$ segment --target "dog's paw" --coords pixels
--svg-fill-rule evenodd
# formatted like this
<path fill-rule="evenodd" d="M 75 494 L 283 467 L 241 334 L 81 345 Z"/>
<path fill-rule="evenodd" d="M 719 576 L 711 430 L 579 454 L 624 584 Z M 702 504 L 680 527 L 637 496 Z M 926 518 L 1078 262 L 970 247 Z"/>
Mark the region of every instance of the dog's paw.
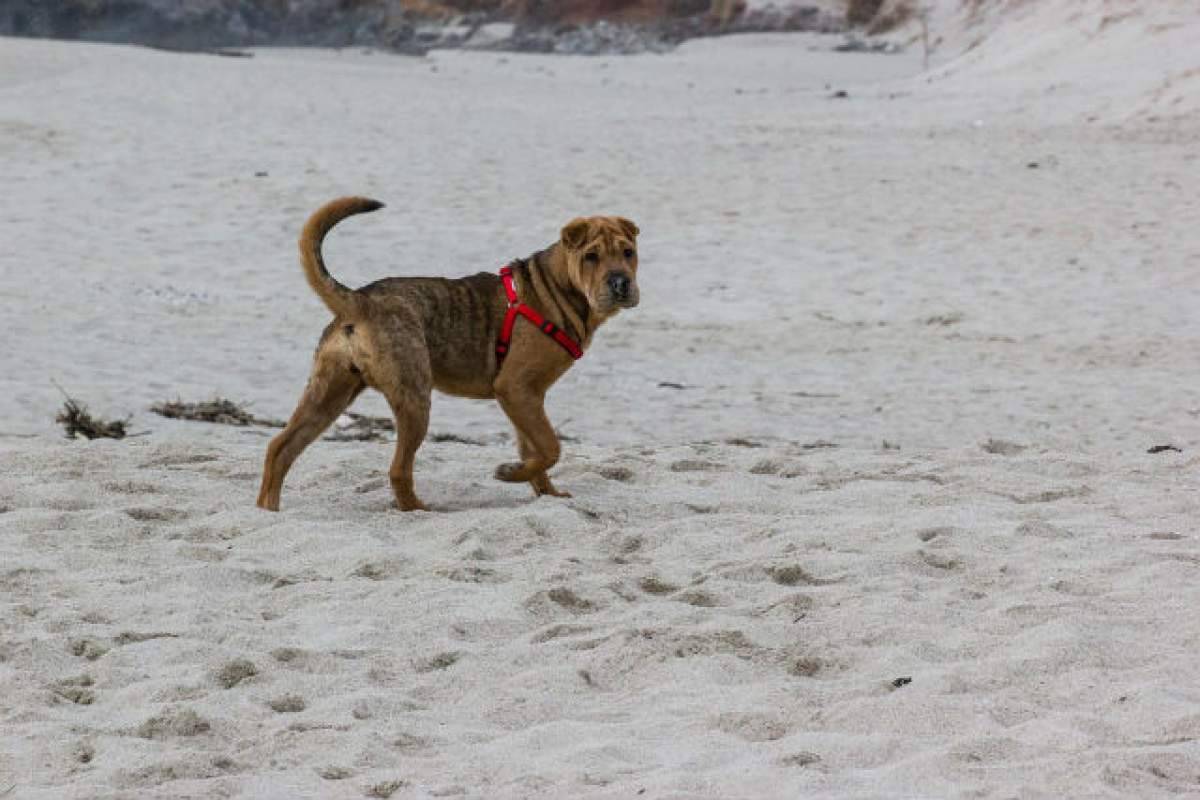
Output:
<path fill-rule="evenodd" d="M 519 482 L 525 479 L 518 476 L 523 470 L 524 464 L 520 462 L 503 463 L 495 468 L 494 477 L 498 480 L 508 482 Z"/>
<path fill-rule="evenodd" d="M 535 488 L 535 494 L 538 496 L 549 496 L 561 498 L 572 498 L 573 496 L 569 491 L 561 490 L 552 486 L 548 488 Z"/>
<path fill-rule="evenodd" d="M 397 509 L 404 512 L 413 511 L 427 511 L 431 510 L 427 506 L 414 496 L 413 497 L 397 498 L 394 504 Z"/>

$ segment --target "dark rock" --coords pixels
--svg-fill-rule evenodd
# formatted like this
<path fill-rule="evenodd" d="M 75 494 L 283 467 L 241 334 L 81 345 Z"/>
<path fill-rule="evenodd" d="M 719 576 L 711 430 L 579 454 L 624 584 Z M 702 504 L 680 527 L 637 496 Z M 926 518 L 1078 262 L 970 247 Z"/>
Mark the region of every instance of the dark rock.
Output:
<path fill-rule="evenodd" d="M 708 13 L 708 0 L 640 0 L 636 2 L 547 2 L 501 3 L 496 0 L 453 0 L 424 4 L 432 10 L 424 15 L 389 0 L 55 0 L 5 0 L 0 6 L 0 35 L 6 35 L 139 44 L 163 49 L 214 52 L 259 45 L 346 47 L 375 47 L 418 56 L 434 48 L 466 47 L 480 27 L 495 22 L 515 23 L 513 35 L 475 45 L 480 49 L 589 55 L 663 52 L 688 39 L 731 33 L 798 30 L 832 32 L 845 30 L 844 20 L 813 7 L 768 8 L 741 13 L 723 25 Z"/>

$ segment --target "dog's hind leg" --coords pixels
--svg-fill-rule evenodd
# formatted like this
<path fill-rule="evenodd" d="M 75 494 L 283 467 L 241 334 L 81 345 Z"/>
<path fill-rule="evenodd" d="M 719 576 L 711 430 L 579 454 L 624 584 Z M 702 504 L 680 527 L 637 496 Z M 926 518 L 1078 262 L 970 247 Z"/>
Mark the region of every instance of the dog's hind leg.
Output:
<path fill-rule="evenodd" d="M 384 395 L 394 415 L 397 439 L 396 448 L 389 472 L 389 477 L 397 506 L 401 511 L 428 510 L 415 494 L 413 474 L 415 456 L 426 435 L 430 413 L 432 386 L 432 373 L 427 351 L 419 343 L 416 335 L 407 330 L 404 337 L 405 344 L 389 348 L 398 357 L 377 368 L 372 375 L 372 385 Z"/>
<path fill-rule="evenodd" d="M 263 478 L 257 505 L 265 510 L 278 511 L 283 481 L 291 466 L 302 451 L 325 431 L 365 388 L 363 379 L 343 353 L 321 350 L 317 355 L 312 375 L 296 409 L 282 432 L 270 442 L 265 460 Z"/>
<path fill-rule="evenodd" d="M 429 395 L 422 398 L 410 397 L 400 403 L 391 403 L 396 422 L 397 437 L 396 448 L 389 472 L 389 477 L 398 509 L 403 511 L 428 510 L 415 493 L 413 471 L 416 453 L 423 441 L 428 428 L 430 404 Z"/>

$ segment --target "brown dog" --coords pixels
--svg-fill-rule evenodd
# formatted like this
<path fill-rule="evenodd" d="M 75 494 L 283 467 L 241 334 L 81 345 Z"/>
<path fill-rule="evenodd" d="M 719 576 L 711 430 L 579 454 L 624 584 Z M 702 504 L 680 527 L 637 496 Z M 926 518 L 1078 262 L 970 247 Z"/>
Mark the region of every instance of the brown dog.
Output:
<path fill-rule="evenodd" d="M 328 274 L 320 250 L 325 235 L 343 218 L 383 207 L 376 201 L 351 196 L 326 204 L 309 219 L 300 237 L 301 258 L 309 284 L 336 316 L 320 338 L 309 383 L 285 429 L 269 443 L 257 506 L 277 512 L 283 480 L 294 461 L 368 386 L 383 393 L 395 416 L 397 443 L 389 477 L 400 510 L 424 509 L 412 486 L 414 457 L 426 434 L 433 388 L 451 395 L 497 399 L 516 430 L 521 462 L 500 464 L 494 477 L 507 482 L 530 482 L 536 495 L 570 496 L 556 489 L 546 472 L 559 458 L 560 444 L 543 408 L 545 392 L 573 365 L 572 343 L 586 349 L 597 328 L 620 310 L 638 305 L 636 225 L 623 217 L 575 218 L 562 229 L 560 241 L 510 266 L 518 299 L 548 324 L 536 324 L 517 318 L 511 330 L 511 344 L 497 348 L 511 307 L 503 279 L 492 272 L 461 278 L 387 278 L 352 291 Z"/>

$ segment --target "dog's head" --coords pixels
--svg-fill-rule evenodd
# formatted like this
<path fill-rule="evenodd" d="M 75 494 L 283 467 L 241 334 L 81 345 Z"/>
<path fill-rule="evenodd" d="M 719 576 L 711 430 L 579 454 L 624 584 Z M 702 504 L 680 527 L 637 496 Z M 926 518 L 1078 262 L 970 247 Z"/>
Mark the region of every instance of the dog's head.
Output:
<path fill-rule="evenodd" d="M 590 307 L 601 315 L 612 315 L 622 308 L 632 308 L 638 305 L 639 293 L 636 278 L 638 259 L 636 240 L 639 230 L 633 222 L 625 218 L 596 216 L 571 220 L 561 231 L 561 246 L 565 255 L 569 280 L 574 287 L 586 297 Z"/>

